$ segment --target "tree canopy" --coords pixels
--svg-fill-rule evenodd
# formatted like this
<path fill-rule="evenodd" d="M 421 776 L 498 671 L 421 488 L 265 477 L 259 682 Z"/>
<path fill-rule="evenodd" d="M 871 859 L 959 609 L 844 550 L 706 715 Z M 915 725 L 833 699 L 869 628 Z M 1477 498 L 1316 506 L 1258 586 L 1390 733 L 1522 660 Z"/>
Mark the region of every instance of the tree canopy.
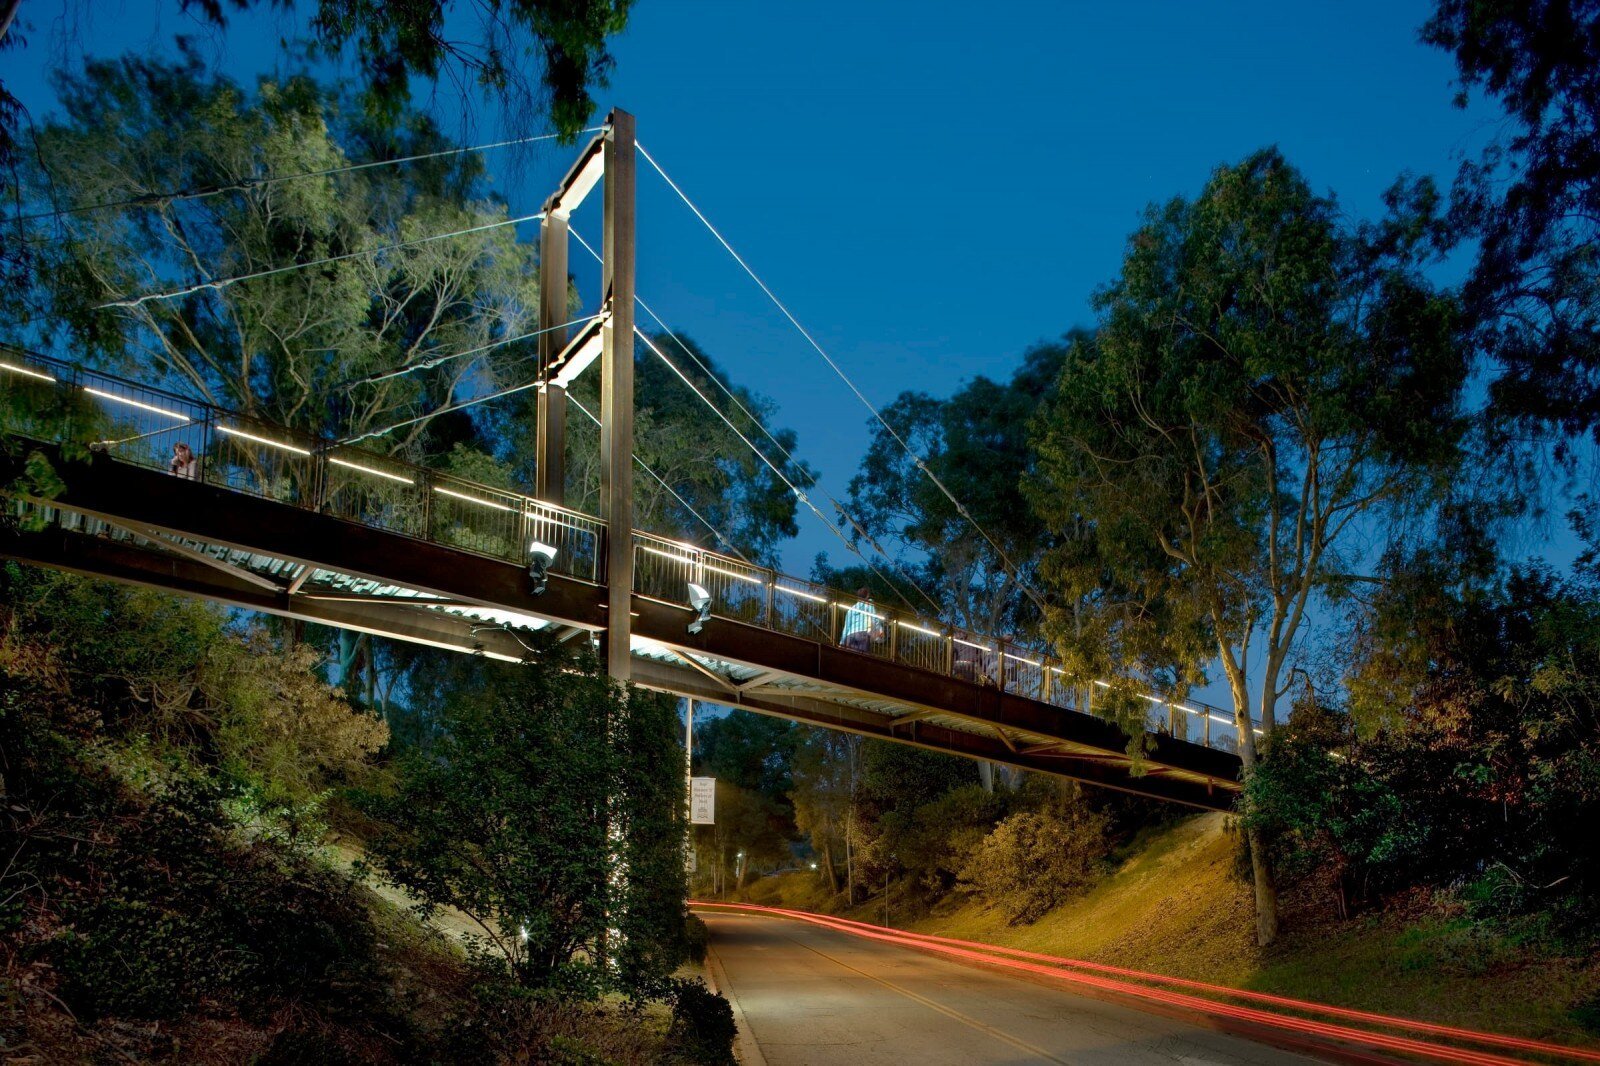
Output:
<path fill-rule="evenodd" d="M 1153 208 L 1132 240 L 1119 278 L 1097 296 L 1101 329 L 1070 352 L 1054 396 L 1037 423 L 1038 469 L 1031 495 L 1043 518 L 1066 538 L 1045 564 L 1063 602 L 1047 618 L 1048 631 L 1079 677 L 1137 677 L 1142 685 L 1183 693 L 1217 659 L 1233 693 L 1238 744 L 1247 773 L 1256 763 L 1253 717 L 1270 737 L 1279 701 L 1295 679 L 1293 657 L 1318 598 L 1338 599 L 1365 571 L 1364 539 L 1442 499 L 1458 466 L 1465 423 L 1459 406 L 1469 367 L 1455 300 L 1424 280 L 1426 217 L 1433 193 L 1426 183 L 1398 186 L 1390 195 L 1391 216 L 1375 226 L 1345 226 L 1332 199 L 1317 195 L 1279 153 L 1269 150 L 1217 170 L 1198 197 Z M 1131 732 L 1141 732 L 1139 700 L 1123 699 Z M 1249 671 L 1260 664 L 1253 702 Z M 1264 907 L 1261 937 L 1273 935 Z"/>

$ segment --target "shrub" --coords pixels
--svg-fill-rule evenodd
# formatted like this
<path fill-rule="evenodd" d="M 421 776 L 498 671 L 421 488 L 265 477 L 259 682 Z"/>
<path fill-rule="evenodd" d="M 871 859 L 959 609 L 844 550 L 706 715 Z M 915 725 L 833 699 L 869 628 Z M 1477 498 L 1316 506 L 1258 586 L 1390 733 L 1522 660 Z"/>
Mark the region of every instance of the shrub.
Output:
<path fill-rule="evenodd" d="M 975 849 L 961 872 L 962 883 L 1002 910 L 1010 924 L 1030 924 L 1086 886 L 1109 850 L 1108 818 L 1079 800 L 1039 811 L 1024 811 L 1005 818 Z"/>
<path fill-rule="evenodd" d="M 680 1061 L 708 1066 L 734 1066 L 733 1046 L 737 1031 L 730 1005 L 722 996 L 711 991 L 699 980 L 674 981 L 672 1017 L 668 1040 L 670 1050 Z"/>
<path fill-rule="evenodd" d="M 709 950 L 709 929 L 701 918 L 691 913 L 685 917 L 685 946 L 689 960 L 697 964 L 704 962 Z"/>

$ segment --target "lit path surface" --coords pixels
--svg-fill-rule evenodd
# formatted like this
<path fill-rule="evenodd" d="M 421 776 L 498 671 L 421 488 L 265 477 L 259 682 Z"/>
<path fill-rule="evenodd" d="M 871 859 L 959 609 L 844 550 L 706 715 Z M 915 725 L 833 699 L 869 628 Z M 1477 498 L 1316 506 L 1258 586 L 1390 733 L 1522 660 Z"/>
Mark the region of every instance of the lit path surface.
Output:
<path fill-rule="evenodd" d="M 1146 1013 L 908 949 L 793 920 L 703 910 L 719 979 L 768 1066 L 871 1066 L 875 1064 L 970 1064 L 1044 1062 L 1109 1064 L 1253 1064 L 1308 1063 L 1316 1060 L 1178 1020 Z"/>

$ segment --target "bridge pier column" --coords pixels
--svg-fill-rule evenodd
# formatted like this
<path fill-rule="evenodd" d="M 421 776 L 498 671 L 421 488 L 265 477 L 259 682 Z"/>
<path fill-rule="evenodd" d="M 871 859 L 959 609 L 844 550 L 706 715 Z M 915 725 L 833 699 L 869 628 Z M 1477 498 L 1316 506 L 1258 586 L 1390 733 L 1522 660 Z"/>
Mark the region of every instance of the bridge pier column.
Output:
<path fill-rule="evenodd" d="M 635 244 L 636 232 L 635 199 L 636 162 L 635 117 L 625 111 L 612 110 L 604 139 L 604 215 L 602 309 L 610 312 L 602 328 L 601 383 L 601 515 L 607 523 L 606 568 L 608 618 L 604 641 L 604 655 L 609 675 L 624 682 L 631 678 L 631 601 L 633 574 L 633 480 Z"/>

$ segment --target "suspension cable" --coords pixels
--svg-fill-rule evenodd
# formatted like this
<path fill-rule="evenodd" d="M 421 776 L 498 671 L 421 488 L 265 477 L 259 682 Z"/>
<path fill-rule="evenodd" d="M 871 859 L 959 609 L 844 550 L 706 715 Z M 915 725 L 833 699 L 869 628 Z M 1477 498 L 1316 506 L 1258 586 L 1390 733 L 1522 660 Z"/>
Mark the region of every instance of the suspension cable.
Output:
<path fill-rule="evenodd" d="M 1021 573 L 1001 546 L 973 516 L 966 507 L 931 469 L 924 460 L 894 428 L 811 334 L 642 145 L 637 144 L 639 152 L 763 292 L 912 460 L 914 464 L 940 491 L 952 504 L 960 515 L 979 533 L 995 552 L 1005 570 L 1017 581 L 1020 588 L 1043 610 L 1045 605 L 1043 599 Z"/>
<path fill-rule="evenodd" d="M 637 464 L 669 493 L 677 503 L 683 507 L 712 533 L 718 543 L 724 546 L 742 561 L 751 565 L 750 561 L 720 529 L 707 519 L 686 500 L 642 458 L 635 451 L 632 456 Z M 597 426 L 601 425 L 599 417 L 593 413 L 580 401 L 569 393 L 566 398 Z"/>
<path fill-rule="evenodd" d="M 367 431 L 355 436 L 341 439 L 338 443 L 342 445 L 352 445 L 371 438 L 382 436 L 399 429 L 440 416 L 453 413 L 487 402 L 525 391 L 543 384 L 542 380 L 536 379 L 526 383 L 510 387 L 454 404 L 376 429 Z"/>
<path fill-rule="evenodd" d="M 4 221 L 9 223 L 28 222 L 49 218 L 60 218 L 116 208 L 148 206 L 185 200 L 206 198 L 230 192 L 243 192 L 284 182 L 306 178 L 326 177 L 377 168 L 533 143 L 557 138 L 561 134 L 551 133 L 383 160 L 377 160 L 313 171 L 249 178 L 226 184 L 155 193 L 148 193 L 121 199 L 15 216 Z M 599 132 L 603 127 L 581 130 L 579 134 Z"/>
<path fill-rule="evenodd" d="M 474 348 L 431 358 L 385 371 L 377 372 L 345 382 L 341 387 L 350 388 L 365 384 L 373 384 L 419 370 L 431 369 L 456 359 L 478 354 L 497 348 L 532 339 L 559 330 L 588 323 L 595 320 L 600 315 L 590 315 L 571 321 L 487 343 Z"/>
<path fill-rule="evenodd" d="M 935 616 L 943 615 L 943 607 L 912 578 L 903 572 L 895 560 L 861 524 L 826 488 L 814 474 L 810 474 L 764 423 L 747 407 L 733 390 L 715 374 L 695 352 L 636 294 L 636 302 L 690 359 L 700 371 L 720 389 L 743 415 L 762 432 L 788 464 L 809 483 L 805 487 L 818 489 L 834 509 L 850 526 L 896 573 L 897 577 L 918 593 L 933 609 Z M 599 253 L 569 224 L 569 232 L 596 261 L 602 261 Z"/>
<path fill-rule="evenodd" d="M 857 547 L 853 545 L 840 529 L 822 513 L 804 492 L 732 422 L 654 342 L 651 338 L 636 326 L 633 332 L 717 416 L 789 489 L 840 541 L 866 565 L 871 573 L 884 582 L 913 614 L 916 610 L 895 583 L 884 576 Z"/>
<path fill-rule="evenodd" d="M 416 246 L 439 240 L 468 235 L 485 231 L 542 219 L 543 212 L 530 215 L 501 220 L 472 227 L 371 248 L 363 249 L 301 263 L 296 263 L 239 276 L 201 282 L 176 290 L 120 298 L 95 305 L 93 309 L 136 308 L 149 301 L 174 299 L 209 289 L 217 291 L 239 283 L 303 269 Z"/>

